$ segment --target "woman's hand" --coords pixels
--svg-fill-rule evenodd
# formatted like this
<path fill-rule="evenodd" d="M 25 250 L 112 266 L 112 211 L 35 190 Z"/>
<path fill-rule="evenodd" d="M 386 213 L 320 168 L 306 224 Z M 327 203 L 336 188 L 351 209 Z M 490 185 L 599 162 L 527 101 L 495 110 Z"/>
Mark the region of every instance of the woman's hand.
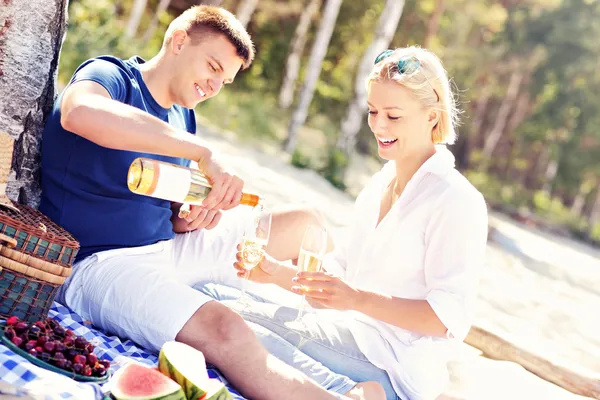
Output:
<path fill-rule="evenodd" d="M 356 309 L 356 305 L 358 301 L 359 291 L 351 286 L 340 278 L 331 274 L 324 272 L 298 272 L 297 276 L 293 280 L 295 285 L 291 288 L 293 292 L 301 295 L 305 295 L 310 304 L 314 304 L 318 308 L 328 308 L 342 310 L 349 310 Z"/>
<path fill-rule="evenodd" d="M 261 283 L 273 283 L 273 277 L 279 267 L 277 260 L 265 253 L 263 257 L 256 267 L 252 268 L 249 272 L 244 266 L 244 261 L 242 253 L 242 245 L 238 244 L 237 248 L 236 259 L 237 260 L 234 264 L 234 267 L 237 271 L 237 276 L 243 279 L 248 274 L 248 279 L 251 281 Z"/>

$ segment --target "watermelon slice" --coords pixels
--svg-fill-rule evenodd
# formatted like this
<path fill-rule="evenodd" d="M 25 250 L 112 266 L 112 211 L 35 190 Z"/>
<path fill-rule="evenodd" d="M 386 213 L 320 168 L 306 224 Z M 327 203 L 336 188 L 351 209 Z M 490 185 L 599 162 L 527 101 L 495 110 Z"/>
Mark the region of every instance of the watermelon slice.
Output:
<path fill-rule="evenodd" d="M 175 381 L 181 386 L 188 400 L 232 400 L 232 396 L 224 385 L 220 380 L 209 378 L 203 353 L 190 346 L 180 342 L 171 341 L 164 344 L 160 352 L 158 366 L 161 372 Z"/>
<path fill-rule="evenodd" d="M 112 378 L 112 385 L 111 394 L 118 400 L 186 400 L 186 397 L 180 385 L 175 382 L 157 370 L 135 363 L 130 363 L 118 370 Z"/>

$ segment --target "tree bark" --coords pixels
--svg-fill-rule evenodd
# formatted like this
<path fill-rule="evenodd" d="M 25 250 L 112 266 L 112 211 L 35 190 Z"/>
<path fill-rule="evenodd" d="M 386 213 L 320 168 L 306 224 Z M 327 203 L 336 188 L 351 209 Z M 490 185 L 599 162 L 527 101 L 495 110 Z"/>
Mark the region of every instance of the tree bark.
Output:
<path fill-rule="evenodd" d="M 361 61 L 355 81 L 355 95 L 348 108 L 345 119 L 341 122 L 341 132 L 336 145 L 337 148 L 346 154 L 350 154 L 354 148 L 356 141 L 356 137 L 363 123 L 365 113 L 362 111 L 366 109 L 367 94 L 366 81 L 373 66 L 374 61 L 378 54 L 388 47 L 397 29 L 402 13 L 404 6 L 404 0 L 387 0 L 383 11 L 380 17 L 374 38 L 366 52 L 365 52 Z"/>
<path fill-rule="evenodd" d="M 508 122 L 508 118 L 511 110 L 518 96 L 524 75 L 520 68 L 515 68 L 512 73 L 509 82 L 508 88 L 506 94 L 503 99 L 497 114 L 494 124 L 485 141 L 482 153 L 482 162 L 485 167 L 489 165 L 492 154 L 502 135 Z"/>
<path fill-rule="evenodd" d="M 258 3 L 258 0 L 242 0 L 236 11 L 236 18 L 241 22 L 244 27 L 247 27 L 248 23 L 249 23 Z"/>
<path fill-rule="evenodd" d="M 428 48 L 431 44 L 432 39 L 436 36 L 439 29 L 440 21 L 444 11 L 445 5 L 443 0 L 436 0 L 433 12 L 429 20 L 427 25 L 425 37 L 423 43 L 423 47 Z"/>
<path fill-rule="evenodd" d="M 464 342 L 482 351 L 485 356 L 489 358 L 517 363 L 527 370 L 545 380 L 553 383 L 573 393 L 583 396 L 600 399 L 600 380 L 595 376 L 591 376 L 554 364 L 548 360 L 516 346 L 508 341 L 484 329 L 477 326 L 473 326 Z"/>
<path fill-rule="evenodd" d="M 279 96 L 279 107 L 282 109 L 287 109 L 292 105 L 296 82 L 299 73 L 301 57 L 306 43 L 308 33 L 312 19 L 320 7 L 321 0 L 310 0 L 309 4 L 303 11 L 295 31 L 290 52 L 286 62 L 285 75 L 282 84 Z"/>
<path fill-rule="evenodd" d="M 125 29 L 125 37 L 130 39 L 134 37 L 136 34 L 145 10 L 147 5 L 147 0 L 134 0 L 130 16 Z"/>
<path fill-rule="evenodd" d="M 283 146 L 285 151 L 291 154 L 296 148 L 298 131 L 306 121 L 308 111 L 321 70 L 323 60 L 326 54 L 327 50 L 336 22 L 342 0 L 328 0 L 326 5 L 318 32 L 312 49 L 305 80 L 300 96 L 300 101 L 293 114 L 288 131 L 288 135 L 284 142 Z"/>
<path fill-rule="evenodd" d="M 591 208 L 589 215 L 589 220 L 592 227 L 597 223 L 600 223 L 600 186 L 599 186 L 596 191 L 595 200 Z"/>
<path fill-rule="evenodd" d="M 0 131 L 6 131 L 15 141 L 7 194 L 11 200 L 37 208 L 39 204 L 41 190 L 39 180 L 40 150 L 41 134 L 47 117 L 53 105 L 56 95 L 56 83 L 59 54 L 66 30 L 68 0 L 4 0 L 0 14 Z"/>
<path fill-rule="evenodd" d="M 161 14 L 166 11 L 170 4 L 171 0 L 160 0 L 155 13 L 153 16 L 151 21 L 143 36 L 143 42 L 145 43 L 152 39 L 155 33 L 159 20 Z"/>

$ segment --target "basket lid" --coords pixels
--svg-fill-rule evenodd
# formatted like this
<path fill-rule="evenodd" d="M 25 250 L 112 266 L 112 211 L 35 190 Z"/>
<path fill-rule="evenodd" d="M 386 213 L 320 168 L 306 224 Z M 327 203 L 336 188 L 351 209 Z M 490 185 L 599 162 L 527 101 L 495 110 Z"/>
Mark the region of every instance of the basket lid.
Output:
<path fill-rule="evenodd" d="M 7 132 L 0 132 L 0 207 L 4 207 L 17 212 L 20 211 L 13 204 L 6 194 L 6 190 L 8 181 L 8 177 L 11 169 L 14 141 Z"/>

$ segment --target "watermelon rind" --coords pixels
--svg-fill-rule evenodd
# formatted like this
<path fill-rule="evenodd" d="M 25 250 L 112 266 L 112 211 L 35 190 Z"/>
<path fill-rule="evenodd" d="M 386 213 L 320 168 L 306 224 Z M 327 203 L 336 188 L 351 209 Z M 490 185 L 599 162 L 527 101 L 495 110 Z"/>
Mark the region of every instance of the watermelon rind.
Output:
<path fill-rule="evenodd" d="M 111 379 L 111 395 L 118 400 L 187 400 L 185 395 L 180 385 L 160 372 L 143 365 L 136 363 L 129 363 L 118 370 Z M 157 378 L 160 377 L 164 378 L 164 387 L 160 392 L 149 394 L 136 394 L 121 386 L 125 385 L 125 379 L 132 379 L 126 374 L 138 374 L 145 373 L 150 374 L 149 376 Z"/>
<path fill-rule="evenodd" d="M 224 383 L 217 379 L 211 379 L 208 375 L 204 355 L 198 350 L 186 344 L 179 342 L 171 341 L 164 344 L 161 349 L 159 356 L 158 367 L 161 372 L 179 384 L 182 388 L 188 400 L 232 400 L 232 396 L 226 387 Z"/>

